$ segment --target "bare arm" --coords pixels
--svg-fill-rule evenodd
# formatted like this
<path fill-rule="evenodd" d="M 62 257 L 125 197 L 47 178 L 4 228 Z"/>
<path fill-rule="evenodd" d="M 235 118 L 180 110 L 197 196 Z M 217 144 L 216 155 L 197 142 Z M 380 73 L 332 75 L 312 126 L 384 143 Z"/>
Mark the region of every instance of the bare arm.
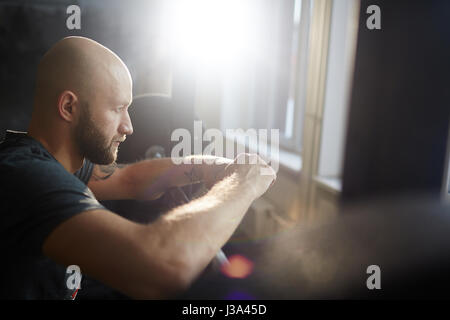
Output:
<path fill-rule="evenodd" d="M 207 187 L 211 187 L 216 181 L 216 177 L 232 160 L 224 158 L 212 157 L 217 160 L 215 164 L 208 164 L 204 162 L 199 164 L 181 164 L 177 165 L 169 158 L 146 160 L 132 164 L 126 165 L 115 164 L 107 165 L 95 165 L 94 170 L 88 185 L 98 200 L 132 199 L 145 200 L 155 199 L 162 195 L 169 187 L 186 185 L 198 181 L 203 181 L 207 183 Z M 207 157 L 195 156 L 196 157 L 188 157 L 193 160 L 195 158 L 207 159 Z"/>
<path fill-rule="evenodd" d="M 230 175 L 217 184 L 204 196 L 188 204 L 178 207 L 150 225 L 140 225 L 129 221 L 111 212 L 103 210 L 95 210 L 82 213 L 66 221 L 56 228 L 45 241 L 43 248 L 45 254 L 61 264 L 78 264 L 83 272 L 134 298 L 166 298 L 186 288 L 191 284 L 233 233 L 253 200 L 263 194 L 276 176 L 259 176 L 258 165 L 235 165 Z"/>
<path fill-rule="evenodd" d="M 127 177 L 125 169 L 126 165 L 113 163 L 109 165 L 99 165 L 95 164 L 94 167 L 93 172 L 88 183 L 88 186 L 94 194 L 98 200 L 107 200 L 130 199 L 134 199 L 133 189 L 131 182 Z"/>

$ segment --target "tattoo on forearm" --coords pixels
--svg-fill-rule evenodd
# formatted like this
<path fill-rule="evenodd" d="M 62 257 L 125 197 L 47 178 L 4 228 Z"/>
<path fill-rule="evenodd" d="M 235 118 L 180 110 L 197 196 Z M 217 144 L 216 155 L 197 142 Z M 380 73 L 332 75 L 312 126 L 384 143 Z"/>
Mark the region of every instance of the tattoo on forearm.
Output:
<path fill-rule="evenodd" d="M 193 183 L 197 177 L 198 180 L 197 176 L 194 171 L 194 168 L 190 169 L 189 171 L 185 172 L 184 173 L 186 177 L 187 175 L 187 179 L 188 177 L 190 183 Z"/>
<path fill-rule="evenodd" d="M 96 165 L 97 169 L 94 168 L 93 174 L 92 175 L 92 179 L 93 177 L 94 181 L 105 180 L 112 176 L 114 172 L 115 172 L 117 168 L 122 168 L 126 166 L 123 164 L 118 164 L 114 162 L 114 163 L 107 165 Z"/>

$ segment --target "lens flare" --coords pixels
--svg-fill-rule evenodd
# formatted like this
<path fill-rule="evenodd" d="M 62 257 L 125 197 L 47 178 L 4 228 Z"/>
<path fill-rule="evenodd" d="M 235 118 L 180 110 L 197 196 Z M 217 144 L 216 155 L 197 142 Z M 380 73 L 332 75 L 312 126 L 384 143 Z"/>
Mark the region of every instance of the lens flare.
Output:
<path fill-rule="evenodd" d="M 255 300 L 255 297 L 245 292 L 235 291 L 233 291 L 225 297 L 225 300 Z"/>
<path fill-rule="evenodd" d="M 231 278 L 237 278 L 242 279 L 248 277 L 252 273 L 254 265 L 250 260 L 245 257 L 241 255 L 236 254 L 228 258 L 229 263 L 223 265 L 221 269 L 222 273 Z"/>

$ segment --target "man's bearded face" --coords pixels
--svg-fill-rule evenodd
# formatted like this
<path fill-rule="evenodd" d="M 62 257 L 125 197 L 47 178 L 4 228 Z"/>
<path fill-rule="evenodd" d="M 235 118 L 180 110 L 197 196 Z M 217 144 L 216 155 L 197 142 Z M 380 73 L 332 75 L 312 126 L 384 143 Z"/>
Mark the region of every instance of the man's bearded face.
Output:
<path fill-rule="evenodd" d="M 75 137 L 77 145 L 83 156 L 87 158 L 92 162 L 96 164 L 104 165 L 113 163 L 117 158 L 118 145 L 114 141 L 120 140 L 113 137 L 115 136 L 109 136 L 101 130 L 101 126 L 96 124 L 92 119 L 88 103 L 82 106 L 79 122 L 75 132 Z"/>

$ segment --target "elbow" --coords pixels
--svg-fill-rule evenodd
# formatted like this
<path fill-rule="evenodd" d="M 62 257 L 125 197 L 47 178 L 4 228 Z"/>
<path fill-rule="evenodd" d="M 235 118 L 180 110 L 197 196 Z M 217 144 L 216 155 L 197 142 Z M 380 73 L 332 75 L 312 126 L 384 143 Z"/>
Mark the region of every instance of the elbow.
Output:
<path fill-rule="evenodd" d="M 171 272 L 160 270 L 159 274 L 155 275 L 155 273 L 150 273 L 133 286 L 122 291 L 132 299 L 141 300 L 158 300 L 175 299 L 188 289 L 191 283 L 192 282 L 187 281 L 185 276 Z"/>
<path fill-rule="evenodd" d="M 193 268 L 189 263 L 180 259 L 175 260 L 177 261 L 172 261 L 166 265 L 164 274 L 165 274 L 164 278 L 168 280 L 162 285 L 161 292 L 164 298 L 173 298 L 181 294 L 189 289 L 195 279 L 194 273 L 192 272 Z"/>
<path fill-rule="evenodd" d="M 175 298 L 184 292 L 190 287 L 202 270 L 202 259 L 199 259 L 198 254 L 193 254 L 192 248 L 186 247 L 183 241 L 177 241 L 177 237 L 173 235 L 169 237 L 166 235 L 171 234 L 170 224 L 163 220 L 158 221 L 153 224 L 146 225 L 143 229 L 144 230 L 143 241 L 139 241 L 140 255 L 142 263 L 139 267 L 140 273 L 144 277 L 139 277 L 141 284 L 140 286 L 141 290 L 139 298 L 150 299 L 170 299 Z"/>
<path fill-rule="evenodd" d="M 153 255 L 145 260 L 146 262 L 142 269 L 143 273 L 143 277 L 140 277 L 141 280 L 136 279 L 138 283 L 133 291 L 132 298 L 137 299 L 149 299 L 154 300 L 175 299 L 189 289 L 194 279 L 192 271 L 192 266 L 189 266 L 184 259 L 176 258 L 170 258 L 161 256 L 157 257 Z"/>

